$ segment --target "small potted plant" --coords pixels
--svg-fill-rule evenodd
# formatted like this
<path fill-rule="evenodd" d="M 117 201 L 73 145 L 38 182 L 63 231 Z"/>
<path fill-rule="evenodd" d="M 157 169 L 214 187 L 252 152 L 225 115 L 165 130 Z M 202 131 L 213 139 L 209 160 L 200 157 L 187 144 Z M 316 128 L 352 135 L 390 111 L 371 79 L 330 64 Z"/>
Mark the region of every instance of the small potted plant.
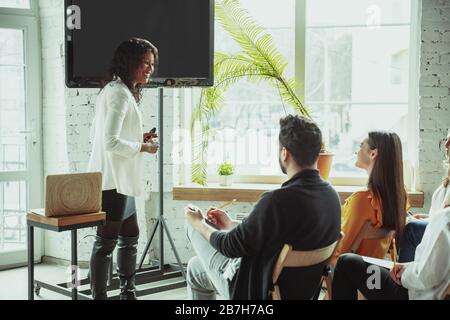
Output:
<path fill-rule="evenodd" d="M 225 161 L 219 165 L 218 170 L 219 178 L 219 182 L 220 186 L 230 186 L 232 183 L 232 176 L 234 172 L 234 168 L 235 168 L 233 165 L 226 161 Z"/>

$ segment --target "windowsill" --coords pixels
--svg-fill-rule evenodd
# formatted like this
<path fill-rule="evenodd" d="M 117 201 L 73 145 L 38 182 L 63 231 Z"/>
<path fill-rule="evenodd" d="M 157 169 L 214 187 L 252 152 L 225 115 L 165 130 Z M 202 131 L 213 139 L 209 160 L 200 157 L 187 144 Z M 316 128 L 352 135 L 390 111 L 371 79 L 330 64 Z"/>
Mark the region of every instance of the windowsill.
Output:
<path fill-rule="evenodd" d="M 279 188 L 281 184 L 261 184 L 235 183 L 231 186 L 227 187 L 220 186 L 216 183 L 212 183 L 205 187 L 194 184 L 189 185 L 177 186 L 173 188 L 173 200 L 180 200 L 207 201 L 228 201 L 232 199 L 237 199 L 238 202 L 257 202 L 262 193 Z M 423 208 L 424 202 L 424 193 L 419 191 L 408 191 L 408 197 L 412 208 Z M 334 186 L 340 196 L 341 204 L 354 192 L 363 188 L 360 186 Z"/>

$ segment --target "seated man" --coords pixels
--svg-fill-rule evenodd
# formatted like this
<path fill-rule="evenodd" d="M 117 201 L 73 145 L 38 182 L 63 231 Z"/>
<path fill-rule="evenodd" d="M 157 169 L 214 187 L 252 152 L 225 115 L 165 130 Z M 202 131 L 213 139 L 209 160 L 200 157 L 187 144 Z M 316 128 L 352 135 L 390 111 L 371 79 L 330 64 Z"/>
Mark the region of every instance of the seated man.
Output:
<path fill-rule="evenodd" d="M 450 130 L 449 128 L 445 144 L 445 155 L 446 159 L 445 163 L 447 171 L 447 175 L 439 187 L 433 193 L 429 215 L 423 214 L 418 214 L 408 219 L 408 221 L 405 227 L 403 239 L 399 254 L 399 262 L 409 262 L 414 260 L 414 256 L 417 245 L 421 242 L 425 229 L 428 223 L 428 218 L 433 216 L 437 212 L 445 208 L 450 206 L 450 189 L 449 185 L 450 177 Z"/>
<path fill-rule="evenodd" d="M 406 300 L 442 299 L 450 282 L 450 207 L 438 212 L 430 218 L 429 224 L 417 249 L 414 261 L 405 264 L 397 263 L 396 272 L 380 267 L 378 274 L 375 268 L 365 262 L 361 256 L 354 254 L 345 254 L 339 258 L 336 267 L 333 281 L 332 298 L 339 300 L 344 299 L 351 300 L 356 299 L 358 289 L 367 299 Z"/>
<path fill-rule="evenodd" d="M 215 299 L 216 289 L 225 299 L 269 299 L 269 292 L 272 288 L 272 272 L 281 249 L 285 243 L 293 245 L 293 250 L 312 250 L 328 246 L 337 240 L 340 234 L 340 202 L 337 192 L 325 181 L 321 179 L 317 167 L 317 163 L 322 143 L 321 131 L 316 124 L 297 116 L 290 115 L 280 120 L 279 142 L 280 146 L 279 160 L 282 171 L 290 178 L 278 189 L 264 193 L 248 217 L 241 223 L 231 220 L 225 212 L 212 209 L 206 215 L 220 230 L 216 230 L 205 223 L 201 211 L 186 208 L 186 233 L 197 255 L 189 261 L 187 272 L 188 291 L 190 299 Z M 310 274 L 302 277 L 300 283 L 295 270 L 288 268 L 281 273 L 280 280 L 281 294 L 283 298 L 292 299 L 311 298 L 318 289 L 320 279 L 324 268 L 324 263 L 307 269 Z"/>

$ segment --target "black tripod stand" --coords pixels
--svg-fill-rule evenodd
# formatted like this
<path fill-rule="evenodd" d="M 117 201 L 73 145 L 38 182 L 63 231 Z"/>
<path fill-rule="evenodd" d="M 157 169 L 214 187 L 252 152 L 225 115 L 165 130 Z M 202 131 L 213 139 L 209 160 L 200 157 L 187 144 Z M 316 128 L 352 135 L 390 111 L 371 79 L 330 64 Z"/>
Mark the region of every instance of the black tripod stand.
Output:
<path fill-rule="evenodd" d="M 136 284 L 141 284 L 175 278 L 183 276 L 183 280 L 166 285 L 156 287 L 137 291 L 138 296 L 183 287 L 186 285 L 186 280 L 185 268 L 182 263 L 179 256 L 164 217 L 164 163 L 163 159 L 164 151 L 164 137 L 163 114 L 163 88 L 159 88 L 159 110 L 158 114 L 159 122 L 159 156 L 158 160 L 159 168 L 159 213 L 155 224 L 150 234 L 150 237 L 140 260 L 136 277 Z M 159 267 L 143 268 L 144 261 L 155 235 L 159 226 Z M 164 265 L 164 233 L 165 231 L 177 261 L 178 266 L 168 265 Z"/>

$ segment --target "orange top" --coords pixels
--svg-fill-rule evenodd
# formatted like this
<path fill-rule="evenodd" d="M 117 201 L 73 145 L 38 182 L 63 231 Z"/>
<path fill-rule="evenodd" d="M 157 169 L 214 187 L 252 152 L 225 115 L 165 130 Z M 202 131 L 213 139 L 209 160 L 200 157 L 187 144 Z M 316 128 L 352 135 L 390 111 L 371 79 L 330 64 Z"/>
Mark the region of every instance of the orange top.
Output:
<path fill-rule="evenodd" d="M 381 204 L 371 191 L 357 191 L 352 194 L 345 202 L 342 208 L 341 229 L 344 234 L 344 238 L 342 239 L 338 248 L 331 262 L 334 267 L 339 255 L 349 252 L 352 245 L 364 225 L 369 220 L 374 227 L 380 228 L 383 224 L 382 209 Z M 388 251 L 392 238 L 389 236 L 384 239 L 367 239 L 362 241 L 356 253 L 360 255 L 383 259 Z M 406 211 L 410 207 L 408 199 L 406 205 Z"/>

